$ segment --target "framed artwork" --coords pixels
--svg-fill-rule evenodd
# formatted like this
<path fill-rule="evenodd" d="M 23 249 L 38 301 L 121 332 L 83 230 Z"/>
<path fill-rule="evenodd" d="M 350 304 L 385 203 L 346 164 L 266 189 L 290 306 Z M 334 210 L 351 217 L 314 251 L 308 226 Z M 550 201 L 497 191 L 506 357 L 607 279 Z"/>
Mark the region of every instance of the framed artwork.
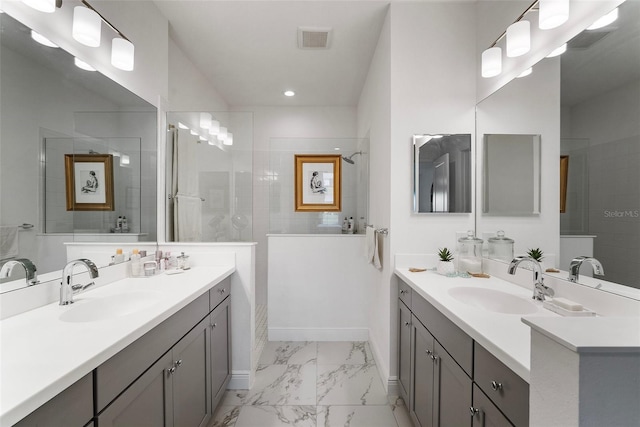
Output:
<path fill-rule="evenodd" d="M 112 155 L 102 154 L 65 154 L 66 211 L 114 211 L 113 161 Z"/>
<path fill-rule="evenodd" d="M 295 212 L 316 212 L 341 211 L 341 155 L 295 155 Z"/>
<path fill-rule="evenodd" d="M 569 156 L 563 154 L 560 158 L 560 212 L 565 214 L 566 210 L 567 190 L 568 178 Z"/>

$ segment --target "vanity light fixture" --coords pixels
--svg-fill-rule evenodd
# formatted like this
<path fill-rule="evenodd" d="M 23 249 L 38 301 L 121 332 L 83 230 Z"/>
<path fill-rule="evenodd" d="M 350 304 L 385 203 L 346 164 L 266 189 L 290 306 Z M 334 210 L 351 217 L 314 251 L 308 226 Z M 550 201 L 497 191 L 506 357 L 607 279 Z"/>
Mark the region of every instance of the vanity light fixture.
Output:
<path fill-rule="evenodd" d="M 178 127 L 181 129 L 185 130 L 189 129 L 188 126 L 187 126 L 181 122 L 178 122 Z"/>
<path fill-rule="evenodd" d="M 507 30 L 506 35 L 506 53 L 508 57 L 517 57 L 526 54 L 530 49 L 530 22 L 525 20 L 521 20 L 510 25 Z"/>
<path fill-rule="evenodd" d="M 292 97 L 295 96 L 295 92 L 292 90 L 286 90 L 285 92 L 284 90 L 284 95 L 288 97 Z"/>
<path fill-rule="evenodd" d="M 97 70 L 87 63 L 77 58 L 74 58 L 74 63 L 77 67 L 87 71 L 95 71 Z"/>
<path fill-rule="evenodd" d="M 130 159 L 129 155 L 127 155 L 123 154 L 120 158 L 120 166 L 126 166 L 130 164 Z"/>
<path fill-rule="evenodd" d="M 218 138 L 222 140 L 223 142 L 227 135 L 227 128 L 225 127 L 220 127 L 218 134 Z"/>
<path fill-rule="evenodd" d="M 111 64 L 115 67 L 124 71 L 132 71 L 134 68 L 134 56 L 135 47 L 130 41 L 123 38 L 113 38 L 112 43 Z"/>
<path fill-rule="evenodd" d="M 31 38 L 35 41 L 45 46 L 53 48 L 59 48 L 59 46 L 40 34 L 33 30 L 31 30 Z"/>
<path fill-rule="evenodd" d="M 552 58 L 560 55 L 567 51 L 567 42 L 559 47 L 553 50 L 550 54 L 545 57 L 547 58 Z"/>
<path fill-rule="evenodd" d="M 482 77 L 486 78 L 493 77 L 499 75 L 502 71 L 502 48 L 494 46 L 482 52 Z"/>
<path fill-rule="evenodd" d="M 56 6 L 56 0 L 22 0 L 22 2 L 32 8 L 42 12 L 51 13 L 55 12 Z"/>
<path fill-rule="evenodd" d="M 199 136 L 198 132 L 197 132 L 194 130 L 190 130 L 190 134 L 194 136 Z"/>
<path fill-rule="evenodd" d="M 220 122 L 216 120 L 212 120 L 210 126 L 209 130 L 209 134 L 213 135 L 217 135 L 219 133 L 220 129 Z"/>
<path fill-rule="evenodd" d="M 532 75 L 532 66 L 524 71 L 519 75 L 515 78 L 522 78 L 530 75 L 531 73 Z"/>
<path fill-rule="evenodd" d="M 200 117 L 199 124 L 201 128 L 206 129 L 210 129 L 212 120 L 212 117 L 210 113 L 202 112 L 204 113 L 200 113 Z"/>
<path fill-rule="evenodd" d="M 72 35 L 75 40 L 89 47 L 96 47 L 100 46 L 101 36 L 101 26 L 102 20 L 99 14 L 95 10 L 82 6 L 75 6 L 73 14 Z"/>
<path fill-rule="evenodd" d="M 616 8 L 600 18 L 594 22 L 591 26 L 587 27 L 587 30 L 594 30 L 602 28 L 607 26 L 614 22 L 618 19 L 618 8 Z"/>
<path fill-rule="evenodd" d="M 233 145 L 233 134 L 229 132 L 228 132 L 226 136 L 223 141 L 223 144 L 229 146 Z"/>
<path fill-rule="evenodd" d="M 569 0 L 539 0 L 539 28 L 544 30 L 551 29 L 558 27 L 567 21 L 569 17 Z"/>

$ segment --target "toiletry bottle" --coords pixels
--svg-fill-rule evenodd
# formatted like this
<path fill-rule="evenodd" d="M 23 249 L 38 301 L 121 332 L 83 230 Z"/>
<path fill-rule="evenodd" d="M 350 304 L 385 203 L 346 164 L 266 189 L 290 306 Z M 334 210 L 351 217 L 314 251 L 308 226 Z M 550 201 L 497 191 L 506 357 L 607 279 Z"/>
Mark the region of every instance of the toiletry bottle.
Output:
<path fill-rule="evenodd" d="M 350 217 L 348 221 L 348 234 L 353 234 L 354 232 L 354 221 L 353 217 Z"/>
<path fill-rule="evenodd" d="M 128 230 L 128 223 L 125 215 L 124 217 L 123 215 L 122 220 L 122 230 L 123 232 L 127 232 Z"/>
<path fill-rule="evenodd" d="M 361 216 L 358 225 L 358 233 L 362 234 L 366 234 L 366 228 L 364 216 Z"/>
<path fill-rule="evenodd" d="M 141 256 L 139 253 L 138 249 L 133 249 L 131 257 L 131 274 L 134 278 L 135 277 L 141 276 L 141 266 L 142 268 L 141 260 Z"/>
<path fill-rule="evenodd" d="M 117 250 L 116 248 L 116 254 L 114 258 L 114 263 L 117 264 L 124 262 L 124 255 L 122 249 L 118 248 Z"/>
<path fill-rule="evenodd" d="M 177 255 L 169 255 L 168 253 L 168 257 L 166 269 L 177 269 L 178 267 L 178 260 L 176 256 Z"/>
<path fill-rule="evenodd" d="M 342 233 L 345 234 L 348 232 L 348 220 L 346 216 L 342 224 Z"/>
<path fill-rule="evenodd" d="M 122 226 L 122 221 L 123 223 L 122 216 L 118 216 L 117 220 L 116 221 L 116 230 L 121 230 Z"/>

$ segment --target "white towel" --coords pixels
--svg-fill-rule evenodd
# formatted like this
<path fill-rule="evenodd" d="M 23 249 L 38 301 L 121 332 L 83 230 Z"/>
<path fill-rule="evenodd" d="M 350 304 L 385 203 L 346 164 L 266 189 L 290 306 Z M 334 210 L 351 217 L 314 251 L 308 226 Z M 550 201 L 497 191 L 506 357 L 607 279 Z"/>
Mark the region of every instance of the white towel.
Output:
<path fill-rule="evenodd" d="M 375 246 L 376 246 L 375 237 L 375 228 L 368 226 L 366 227 L 365 250 L 364 252 L 366 260 L 370 263 L 373 262 Z"/>
<path fill-rule="evenodd" d="M 201 227 L 202 217 L 202 202 L 200 198 L 191 196 L 177 195 L 174 199 L 174 235 L 175 241 L 182 242 L 197 242 L 201 241 L 202 235 Z"/>
<path fill-rule="evenodd" d="M 380 257 L 380 250 L 381 246 L 379 241 L 380 239 L 380 235 L 376 230 L 374 233 L 374 242 L 375 240 L 374 251 L 373 264 L 378 270 L 382 270 L 382 265 Z"/>
<path fill-rule="evenodd" d="M 18 226 L 0 226 L 0 260 L 19 257 L 18 232 Z"/>

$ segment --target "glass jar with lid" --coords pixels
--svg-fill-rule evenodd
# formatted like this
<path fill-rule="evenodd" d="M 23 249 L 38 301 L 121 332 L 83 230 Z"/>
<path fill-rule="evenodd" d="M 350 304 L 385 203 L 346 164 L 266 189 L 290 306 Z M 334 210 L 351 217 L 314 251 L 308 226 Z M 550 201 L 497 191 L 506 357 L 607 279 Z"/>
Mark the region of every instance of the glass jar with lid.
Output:
<path fill-rule="evenodd" d="M 497 231 L 496 236 L 488 239 L 489 258 L 491 259 L 503 261 L 508 263 L 512 261 L 514 257 L 514 240 L 506 237 L 504 231 L 501 230 Z"/>
<path fill-rule="evenodd" d="M 483 240 L 475 237 L 473 230 L 469 230 L 466 236 L 458 239 L 458 272 L 463 273 L 478 274 L 482 273 L 482 250 Z"/>

